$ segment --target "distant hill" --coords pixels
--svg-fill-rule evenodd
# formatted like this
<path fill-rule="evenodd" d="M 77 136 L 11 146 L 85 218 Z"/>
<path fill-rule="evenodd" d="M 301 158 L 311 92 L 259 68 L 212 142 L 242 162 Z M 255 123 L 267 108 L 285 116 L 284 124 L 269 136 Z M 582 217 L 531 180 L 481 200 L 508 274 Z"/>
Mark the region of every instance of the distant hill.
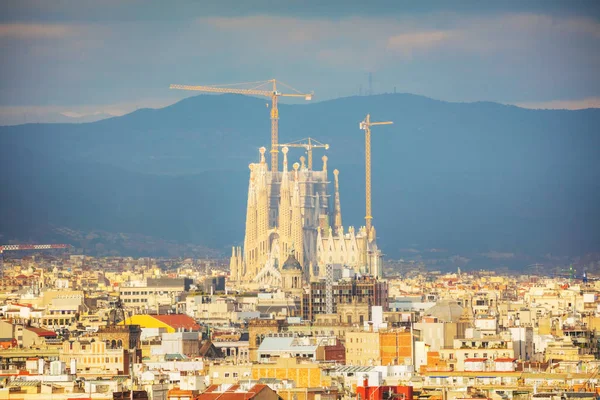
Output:
<path fill-rule="evenodd" d="M 280 105 L 280 142 L 311 136 L 331 145 L 328 155 L 330 169 L 339 168 L 344 224 L 362 225 L 364 216 L 364 133 L 357 127 L 368 111 L 374 120 L 393 120 L 395 125 L 373 129 L 373 192 L 374 221 L 382 248 L 388 257 L 430 257 L 434 252 L 439 257 L 463 256 L 480 263 L 519 264 L 548 253 L 559 255 L 578 255 L 600 250 L 600 109 L 573 111 L 524 109 L 492 103 L 449 103 L 407 94 L 396 94 L 345 98 L 302 105 Z M 191 97 L 163 109 L 142 109 L 124 116 L 80 124 L 30 124 L 0 128 L 1 155 L 0 160 L 0 233 L 3 239 L 40 239 L 33 234 L 41 226 L 63 226 L 75 229 L 133 233 L 226 250 L 229 245 L 242 243 L 249 162 L 257 160 L 259 146 L 269 146 L 270 114 L 263 100 L 233 95 Z M 315 167 L 320 169 L 322 152 L 315 151 Z M 302 151 L 292 151 L 296 159 Z"/>

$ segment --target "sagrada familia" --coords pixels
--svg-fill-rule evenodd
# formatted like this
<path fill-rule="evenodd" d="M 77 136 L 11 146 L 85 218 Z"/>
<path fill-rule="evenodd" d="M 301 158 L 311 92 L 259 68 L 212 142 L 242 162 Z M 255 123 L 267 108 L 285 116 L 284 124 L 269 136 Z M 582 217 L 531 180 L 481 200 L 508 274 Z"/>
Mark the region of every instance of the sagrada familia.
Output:
<path fill-rule="evenodd" d="M 250 283 L 280 287 L 287 286 L 286 279 L 294 279 L 295 286 L 326 276 L 326 265 L 340 264 L 354 269 L 357 273 L 368 274 L 378 277 L 382 276 L 382 255 L 376 243 L 376 234 L 374 226 L 368 233 L 365 227 L 355 230 L 353 226 L 345 230 L 343 226 L 339 188 L 339 171 L 334 169 L 334 197 L 331 205 L 330 201 L 327 156 L 322 156 L 322 170 L 313 170 L 307 167 L 303 156 L 288 170 L 288 147 L 283 148 L 283 171 L 270 171 L 265 159 L 265 147 L 260 149 L 260 161 L 249 165 L 250 171 L 244 245 L 233 248 L 230 264 L 230 279 L 241 284 Z M 291 271 L 298 277 L 289 278 Z"/>

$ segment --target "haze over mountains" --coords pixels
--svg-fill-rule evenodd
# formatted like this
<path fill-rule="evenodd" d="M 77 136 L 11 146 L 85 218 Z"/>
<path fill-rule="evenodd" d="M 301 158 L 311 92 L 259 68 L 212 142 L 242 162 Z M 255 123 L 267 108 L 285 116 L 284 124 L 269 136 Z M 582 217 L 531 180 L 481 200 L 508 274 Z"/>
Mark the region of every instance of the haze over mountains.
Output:
<path fill-rule="evenodd" d="M 339 168 L 344 226 L 364 224 L 364 134 L 357 125 L 369 111 L 373 120 L 394 120 L 394 126 L 373 128 L 373 197 L 374 221 L 383 253 L 392 258 L 421 256 L 472 267 L 491 265 L 524 265 L 548 255 L 573 256 L 600 251 L 600 109 L 573 111 L 524 109 L 492 103 L 449 103 L 407 94 L 348 97 L 309 104 L 280 106 L 280 143 L 311 136 L 329 145 L 329 169 Z M 47 227 L 66 227 L 83 232 L 96 231 L 135 234 L 182 243 L 191 243 L 221 250 L 242 243 L 249 163 L 258 160 L 258 147 L 270 145 L 270 116 L 264 100 L 233 95 L 200 95 L 162 109 L 142 109 L 122 117 L 81 124 L 30 124 L 0 128 L 2 151 L 0 158 L 0 228 L 1 240 L 60 240 L 60 235 Z M 320 168 L 322 152 L 315 150 L 315 168 Z M 303 152 L 297 149 L 290 150 L 294 162 Z"/>

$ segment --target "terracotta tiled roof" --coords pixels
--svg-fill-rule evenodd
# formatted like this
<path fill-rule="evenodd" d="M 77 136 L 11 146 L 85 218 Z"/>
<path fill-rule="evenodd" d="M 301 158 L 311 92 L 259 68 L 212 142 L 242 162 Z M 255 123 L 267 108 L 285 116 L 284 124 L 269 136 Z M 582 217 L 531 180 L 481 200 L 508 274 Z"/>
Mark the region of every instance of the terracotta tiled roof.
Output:
<path fill-rule="evenodd" d="M 27 330 L 32 332 L 36 334 L 40 337 L 56 337 L 57 335 L 55 332 L 41 328 L 29 327 L 28 326 Z"/>
<path fill-rule="evenodd" d="M 218 398 L 220 400 L 246 400 L 254 398 L 258 393 L 267 388 L 267 385 L 256 384 L 246 392 L 242 391 L 235 392 L 240 389 L 239 385 L 233 385 L 228 389 L 224 392 L 215 391 L 219 389 L 219 385 L 212 385 L 204 392 L 197 397 L 198 400 L 214 400 Z"/>
<path fill-rule="evenodd" d="M 176 330 L 183 329 L 190 331 L 200 331 L 201 327 L 193 318 L 187 315 L 183 314 L 170 314 L 166 315 L 152 315 L 152 317 L 170 326 Z"/>
<path fill-rule="evenodd" d="M 10 304 L 13 306 L 20 307 L 31 308 L 31 304 L 12 303 Z"/>

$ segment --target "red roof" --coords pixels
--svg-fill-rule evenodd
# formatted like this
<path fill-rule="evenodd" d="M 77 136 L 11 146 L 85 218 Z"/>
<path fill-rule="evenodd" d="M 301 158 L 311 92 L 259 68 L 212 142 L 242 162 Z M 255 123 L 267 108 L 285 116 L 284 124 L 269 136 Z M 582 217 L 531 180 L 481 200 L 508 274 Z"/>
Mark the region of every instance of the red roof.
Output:
<path fill-rule="evenodd" d="M 57 337 L 57 336 L 56 332 L 55 332 L 41 328 L 29 327 L 26 329 L 34 333 L 39 337 L 53 337 L 51 338 Z"/>
<path fill-rule="evenodd" d="M 487 358 L 468 358 L 463 361 L 467 362 L 482 362 L 487 361 Z"/>
<path fill-rule="evenodd" d="M 512 362 L 516 361 L 516 359 L 512 358 L 497 358 L 493 361 L 498 362 Z"/>
<path fill-rule="evenodd" d="M 12 305 L 18 307 L 31 308 L 31 304 L 12 303 L 9 305 Z"/>
<path fill-rule="evenodd" d="M 184 329 L 188 331 L 200 331 L 201 327 L 193 318 L 187 315 L 183 314 L 170 314 L 166 315 L 152 315 L 152 317 L 168 325 L 176 330 Z"/>
<path fill-rule="evenodd" d="M 214 400 L 218 398 L 220 400 L 247 400 L 255 397 L 261 391 L 269 387 L 266 385 L 256 384 L 246 392 L 244 391 L 237 391 L 241 387 L 238 385 L 233 385 L 228 389 L 225 392 L 217 391 L 219 389 L 219 385 L 212 385 L 204 392 L 197 397 L 198 400 Z"/>

